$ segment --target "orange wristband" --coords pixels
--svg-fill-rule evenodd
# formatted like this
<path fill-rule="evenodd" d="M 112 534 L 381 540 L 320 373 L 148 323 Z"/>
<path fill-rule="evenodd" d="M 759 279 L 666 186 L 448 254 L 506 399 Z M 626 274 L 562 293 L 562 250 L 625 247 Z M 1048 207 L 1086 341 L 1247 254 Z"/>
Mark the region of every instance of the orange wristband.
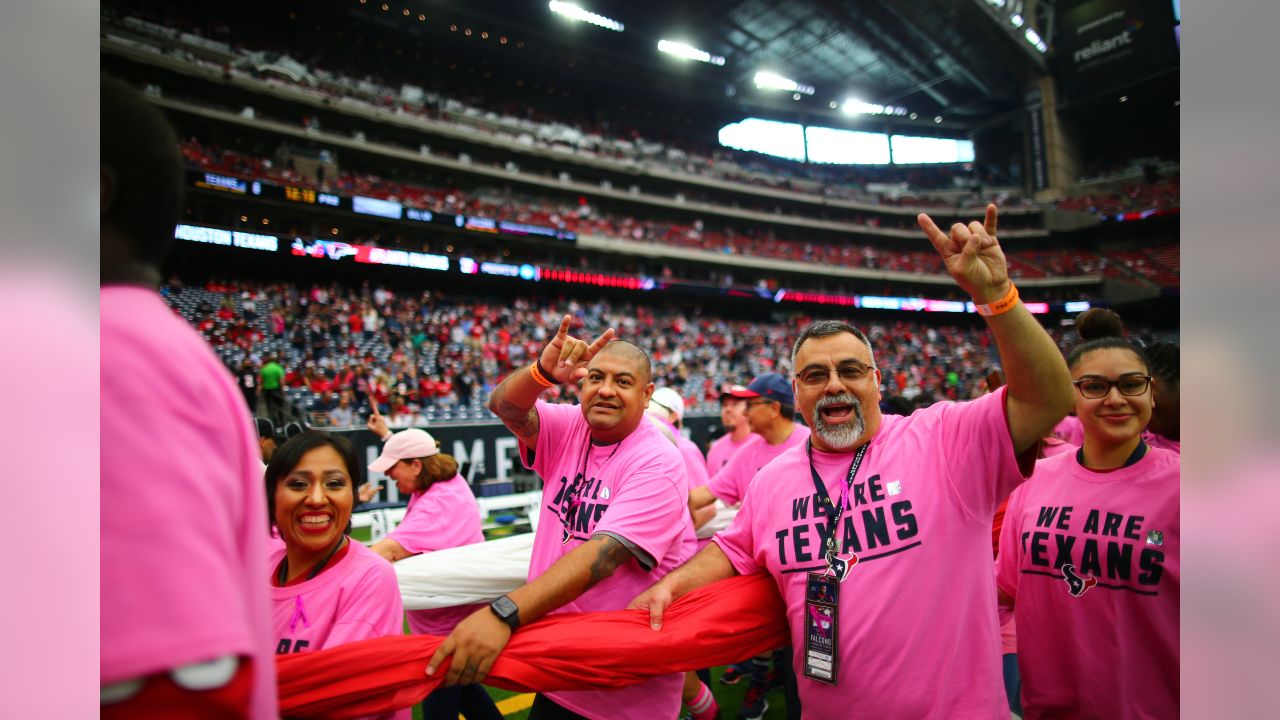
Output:
<path fill-rule="evenodd" d="M 550 388 L 557 384 L 552 380 L 548 378 L 539 370 L 537 361 L 529 366 L 530 375 L 536 383 L 545 388 Z"/>
<path fill-rule="evenodd" d="M 1010 289 L 1006 295 L 1000 299 L 991 303 L 979 305 L 975 304 L 976 310 L 981 316 L 990 317 L 1005 313 L 1013 309 L 1019 301 L 1019 295 L 1016 287 L 1011 281 Z"/>

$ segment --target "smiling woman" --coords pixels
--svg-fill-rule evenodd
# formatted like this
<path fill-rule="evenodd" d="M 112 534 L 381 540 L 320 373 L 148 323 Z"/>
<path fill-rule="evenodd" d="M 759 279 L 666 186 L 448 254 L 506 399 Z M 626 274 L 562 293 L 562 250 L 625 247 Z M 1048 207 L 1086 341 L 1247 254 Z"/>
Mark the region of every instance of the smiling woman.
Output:
<path fill-rule="evenodd" d="M 276 654 L 315 651 L 362 639 L 402 633 L 402 603 L 395 574 L 388 562 L 348 536 L 356 489 L 363 475 L 354 447 L 346 439 L 315 430 L 297 435 L 276 450 L 265 472 L 265 487 L 270 521 L 284 543 L 270 554 L 273 614 Z M 409 718 L 408 710 L 393 716 Z"/>
<path fill-rule="evenodd" d="M 1142 351 L 1121 338 L 1122 328 L 1118 316 L 1108 311 L 1076 321 L 1083 342 L 1069 354 L 1068 362 L 1076 392 L 1075 411 L 1084 433 L 1082 449 L 1040 460 L 1031 479 L 1012 493 L 1004 518 L 997 562 L 997 584 L 1003 604 L 1014 606 L 1024 716 L 1030 718 L 1064 715 L 1126 718 L 1177 716 L 1179 677 L 1178 632 L 1180 587 L 1179 458 L 1176 453 L 1146 444 L 1142 436 L 1155 404 L 1150 366 Z M 1104 643 L 1092 642 L 1097 627 L 1115 627 L 1115 637 Z"/>

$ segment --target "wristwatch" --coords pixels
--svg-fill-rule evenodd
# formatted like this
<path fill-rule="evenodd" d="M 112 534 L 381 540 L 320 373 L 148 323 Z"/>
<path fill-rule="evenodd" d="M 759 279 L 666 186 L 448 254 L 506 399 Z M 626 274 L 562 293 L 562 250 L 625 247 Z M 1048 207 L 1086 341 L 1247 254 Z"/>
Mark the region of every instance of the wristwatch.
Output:
<path fill-rule="evenodd" d="M 492 602 L 489 606 L 490 610 L 501 620 L 509 626 L 513 632 L 519 627 L 520 623 L 518 608 L 514 602 L 507 595 L 503 595 Z"/>

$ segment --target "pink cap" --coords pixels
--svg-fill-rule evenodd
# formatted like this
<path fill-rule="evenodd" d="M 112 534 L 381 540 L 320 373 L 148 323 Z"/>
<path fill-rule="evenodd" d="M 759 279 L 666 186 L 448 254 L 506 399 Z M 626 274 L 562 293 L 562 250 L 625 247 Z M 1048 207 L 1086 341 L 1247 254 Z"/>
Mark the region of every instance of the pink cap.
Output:
<path fill-rule="evenodd" d="M 384 473 L 400 460 L 420 458 L 436 455 L 439 451 L 438 443 L 430 434 L 423 430 L 417 429 L 408 429 L 395 433 L 386 443 L 379 457 L 367 466 L 370 471 Z"/>

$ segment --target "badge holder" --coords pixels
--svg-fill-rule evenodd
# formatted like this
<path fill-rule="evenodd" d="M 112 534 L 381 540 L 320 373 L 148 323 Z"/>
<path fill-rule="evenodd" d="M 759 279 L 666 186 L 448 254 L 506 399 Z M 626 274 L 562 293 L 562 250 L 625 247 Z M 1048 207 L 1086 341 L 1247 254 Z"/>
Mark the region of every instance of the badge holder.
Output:
<path fill-rule="evenodd" d="M 834 686 L 838 676 L 838 606 L 840 587 L 840 580 L 829 563 L 827 571 L 808 573 L 806 583 L 806 609 L 804 621 L 805 653 L 803 667 L 803 677 Z"/>

